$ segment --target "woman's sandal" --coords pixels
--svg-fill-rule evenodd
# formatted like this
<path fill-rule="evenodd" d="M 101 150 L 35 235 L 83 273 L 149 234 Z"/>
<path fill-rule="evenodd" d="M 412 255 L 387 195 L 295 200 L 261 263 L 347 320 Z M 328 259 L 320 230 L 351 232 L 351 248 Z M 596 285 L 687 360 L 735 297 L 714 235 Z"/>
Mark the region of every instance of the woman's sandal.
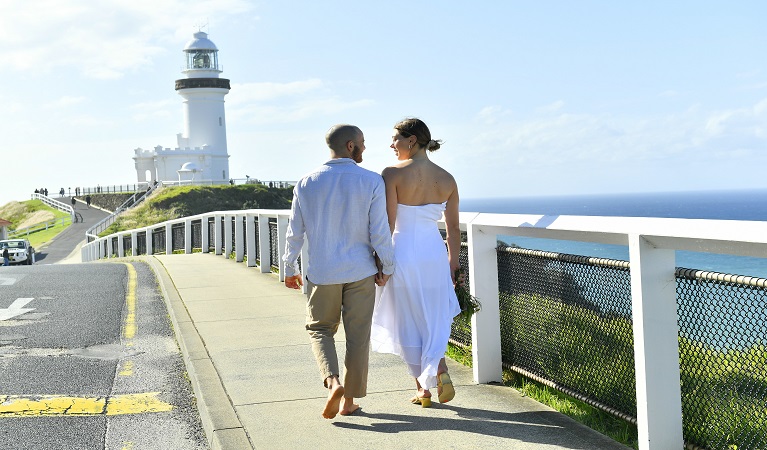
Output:
<path fill-rule="evenodd" d="M 453 386 L 452 381 L 448 373 L 444 372 L 437 376 L 438 384 L 438 391 L 440 391 L 438 396 L 440 403 L 446 403 L 453 399 L 455 395 L 455 391 Z"/>
<path fill-rule="evenodd" d="M 431 407 L 431 398 L 429 397 L 421 397 L 415 396 L 415 397 L 411 399 L 411 403 L 414 404 L 419 405 L 419 404 L 424 408 L 425 408 Z"/>

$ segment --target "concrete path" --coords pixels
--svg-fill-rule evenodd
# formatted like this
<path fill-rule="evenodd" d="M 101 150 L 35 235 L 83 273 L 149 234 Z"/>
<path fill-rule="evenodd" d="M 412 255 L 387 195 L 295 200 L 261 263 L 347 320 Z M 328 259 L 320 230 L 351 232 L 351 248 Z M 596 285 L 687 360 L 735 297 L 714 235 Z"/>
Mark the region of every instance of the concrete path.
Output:
<path fill-rule="evenodd" d="M 399 357 L 373 353 L 371 357 L 368 396 L 360 400 L 362 408 L 356 415 L 326 420 L 320 416 L 326 397 L 304 327 L 305 296 L 282 286 L 277 277 L 211 254 L 140 257 L 154 268 L 166 299 L 197 399 L 207 436 L 213 449 L 309 448 L 314 449 L 431 449 L 454 448 L 553 449 L 627 449 L 621 445 L 530 399 L 522 396 L 514 389 L 502 386 L 473 384 L 471 369 L 448 360 L 457 395 L 453 401 L 426 409 L 408 403 L 414 392 L 414 383 Z M 342 330 L 337 334 L 338 354 L 343 359 L 344 335 Z"/>
<path fill-rule="evenodd" d="M 92 206 L 89 208 L 78 196 L 73 210 L 82 216 L 82 222 L 73 223 L 51 241 L 36 249 L 35 262 L 39 264 L 70 263 L 79 263 L 81 260 L 80 249 L 85 242 L 85 232 L 94 225 L 111 213 Z M 71 204 L 71 197 L 54 198 L 66 204 Z"/>

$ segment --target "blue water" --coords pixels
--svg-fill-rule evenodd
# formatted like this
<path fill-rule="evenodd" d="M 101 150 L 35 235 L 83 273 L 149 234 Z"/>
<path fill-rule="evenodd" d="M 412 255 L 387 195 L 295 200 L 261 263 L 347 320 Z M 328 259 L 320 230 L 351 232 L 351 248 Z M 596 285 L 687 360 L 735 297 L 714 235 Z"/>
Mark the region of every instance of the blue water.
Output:
<path fill-rule="evenodd" d="M 767 189 L 762 190 L 686 192 L 546 197 L 523 197 L 484 199 L 461 199 L 460 211 L 515 214 L 651 217 L 763 221 L 767 222 Z M 680 267 L 767 278 L 767 255 L 763 258 L 745 257 L 682 251 L 676 251 L 676 265 Z M 505 236 L 499 236 L 499 240 L 525 248 L 622 260 L 628 260 L 628 247 L 624 246 L 581 242 Z"/>

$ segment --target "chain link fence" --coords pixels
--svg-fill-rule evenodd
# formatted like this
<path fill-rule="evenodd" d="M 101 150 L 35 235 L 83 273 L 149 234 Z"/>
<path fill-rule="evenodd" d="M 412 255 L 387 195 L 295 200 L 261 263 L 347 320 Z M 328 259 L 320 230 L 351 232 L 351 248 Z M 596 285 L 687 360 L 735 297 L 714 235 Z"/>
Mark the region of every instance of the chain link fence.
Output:
<path fill-rule="evenodd" d="M 504 368 L 544 383 L 630 422 L 636 423 L 636 398 L 629 262 L 532 250 L 498 245 L 499 297 L 501 321 L 502 356 Z M 684 438 L 688 449 L 767 449 L 767 280 L 763 279 L 676 268 L 677 295 Z M 471 346 L 471 324 L 458 317 L 453 324 L 451 340 L 455 345 Z M 463 243 L 460 258 L 462 268 L 468 273 L 467 246 Z"/>

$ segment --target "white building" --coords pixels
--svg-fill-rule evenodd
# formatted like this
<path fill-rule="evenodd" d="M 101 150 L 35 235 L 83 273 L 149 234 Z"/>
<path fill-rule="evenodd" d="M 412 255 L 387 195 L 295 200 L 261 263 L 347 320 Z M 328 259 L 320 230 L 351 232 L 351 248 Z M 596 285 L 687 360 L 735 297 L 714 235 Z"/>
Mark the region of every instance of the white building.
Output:
<path fill-rule="evenodd" d="M 197 32 L 192 40 L 187 43 L 183 51 L 185 55 L 184 77 L 175 81 L 175 89 L 183 98 L 184 132 L 177 134 L 177 148 L 164 148 L 158 145 L 154 149 L 148 150 L 136 148 L 134 158 L 138 181 L 152 183 L 156 181 L 207 183 L 218 184 L 228 182 L 230 177 L 227 147 L 224 96 L 230 91 L 230 80 L 219 77 L 218 50 L 214 43 L 207 38 L 207 33 Z"/>

